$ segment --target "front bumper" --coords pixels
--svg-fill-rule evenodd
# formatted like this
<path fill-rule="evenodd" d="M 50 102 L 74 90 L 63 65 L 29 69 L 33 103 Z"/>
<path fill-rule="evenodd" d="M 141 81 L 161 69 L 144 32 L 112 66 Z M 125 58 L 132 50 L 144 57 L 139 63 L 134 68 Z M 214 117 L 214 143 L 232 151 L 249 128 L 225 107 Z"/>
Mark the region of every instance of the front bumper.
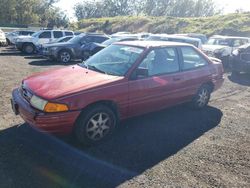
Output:
<path fill-rule="evenodd" d="M 78 116 L 80 115 L 81 111 L 73 111 L 57 113 L 45 113 L 35 109 L 31 106 L 29 102 L 24 99 L 22 95 L 19 90 L 20 89 L 15 89 L 12 94 L 12 105 L 16 114 L 19 114 L 24 120 L 26 122 L 30 125 L 34 127 L 39 129 L 40 131 L 54 134 L 61 135 L 69 134 L 72 132 L 74 124 Z"/>
<path fill-rule="evenodd" d="M 16 48 L 21 51 L 23 46 L 23 42 L 16 42 L 15 45 Z"/>

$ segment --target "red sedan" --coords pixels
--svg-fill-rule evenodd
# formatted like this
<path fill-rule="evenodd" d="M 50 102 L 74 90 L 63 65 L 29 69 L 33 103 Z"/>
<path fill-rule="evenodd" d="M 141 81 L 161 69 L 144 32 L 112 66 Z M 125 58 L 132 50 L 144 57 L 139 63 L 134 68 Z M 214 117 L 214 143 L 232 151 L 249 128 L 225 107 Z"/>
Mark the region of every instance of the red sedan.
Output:
<path fill-rule="evenodd" d="M 223 68 L 220 62 L 210 60 L 207 56 L 193 46 L 187 44 L 167 42 L 145 41 L 132 41 L 130 42 L 122 42 L 111 45 L 90 58 L 89 60 L 80 64 L 46 72 L 34 75 L 23 80 L 21 87 L 14 90 L 12 96 L 12 106 L 15 113 L 20 115 L 27 123 L 43 131 L 56 134 L 67 134 L 73 132 L 80 142 L 90 144 L 99 142 L 112 133 L 120 120 L 163 109 L 181 103 L 192 102 L 193 107 L 200 109 L 204 107 L 208 104 L 211 93 L 223 85 Z"/>

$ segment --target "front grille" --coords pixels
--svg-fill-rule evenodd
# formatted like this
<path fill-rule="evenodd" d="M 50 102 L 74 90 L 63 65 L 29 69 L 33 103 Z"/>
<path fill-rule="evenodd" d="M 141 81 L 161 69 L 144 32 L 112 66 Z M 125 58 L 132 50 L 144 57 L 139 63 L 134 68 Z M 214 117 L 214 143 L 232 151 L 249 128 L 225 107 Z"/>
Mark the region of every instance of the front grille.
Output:
<path fill-rule="evenodd" d="M 24 85 L 22 85 L 21 90 L 22 95 L 24 98 L 25 99 L 26 99 L 29 103 L 32 97 L 32 93 L 29 91 L 28 91 L 27 87 L 26 89 Z"/>

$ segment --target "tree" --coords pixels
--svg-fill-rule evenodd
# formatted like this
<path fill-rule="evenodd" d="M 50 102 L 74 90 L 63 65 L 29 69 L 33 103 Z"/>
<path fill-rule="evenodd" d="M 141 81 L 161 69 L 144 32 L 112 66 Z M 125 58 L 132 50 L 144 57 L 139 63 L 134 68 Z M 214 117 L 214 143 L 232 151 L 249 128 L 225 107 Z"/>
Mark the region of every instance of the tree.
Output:
<path fill-rule="evenodd" d="M 63 27 L 67 26 L 69 21 L 66 15 L 59 9 L 54 7 L 53 4 L 57 2 L 59 0 L 0 0 L 0 23 L 3 24 L 29 25 L 31 24 L 40 25 L 44 27 L 51 26 L 51 27 L 55 26 L 59 27 L 63 26 Z"/>
<path fill-rule="evenodd" d="M 129 15 L 136 15 L 159 16 L 163 16 L 186 17 L 190 17 L 211 16 L 219 12 L 213 0 L 107 0 L 89 1 L 91 0 L 78 3 L 75 7 L 75 14 L 78 20 L 85 18 L 90 18 L 109 17 Z"/>

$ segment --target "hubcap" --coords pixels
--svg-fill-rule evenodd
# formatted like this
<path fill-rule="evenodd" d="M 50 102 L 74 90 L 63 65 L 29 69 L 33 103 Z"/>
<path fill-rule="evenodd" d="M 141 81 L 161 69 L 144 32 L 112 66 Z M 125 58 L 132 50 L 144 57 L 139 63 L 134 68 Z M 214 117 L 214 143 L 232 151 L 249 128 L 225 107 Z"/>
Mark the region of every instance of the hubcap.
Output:
<path fill-rule="evenodd" d="M 87 135 L 91 140 L 97 141 L 101 139 L 105 136 L 107 135 L 110 130 L 111 122 L 109 115 L 105 113 L 98 113 L 96 114 L 89 119 L 91 120 L 88 121 L 86 129 Z"/>
<path fill-rule="evenodd" d="M 206 105 L 207 102 L 209 97 L 208 91 L 206 89 L 202 89 L 200 93 L 198 94 L 198 98 L 197 102 L 199 107 L 204 107 L 202 106 Z"/>
<path fill-rule="evenodd" d="M 33 51 L 33 47 L 29 45 L 27 47 L 26 45 L 25 51 L 28 53 L 32 53 Z"/>
<path fill-rule="evenodd" d="M 61 54 L 61 58 L 62 62 L 67 63 L 70 59 L 70 54 L 68 52 L 64 52 Z"/>

